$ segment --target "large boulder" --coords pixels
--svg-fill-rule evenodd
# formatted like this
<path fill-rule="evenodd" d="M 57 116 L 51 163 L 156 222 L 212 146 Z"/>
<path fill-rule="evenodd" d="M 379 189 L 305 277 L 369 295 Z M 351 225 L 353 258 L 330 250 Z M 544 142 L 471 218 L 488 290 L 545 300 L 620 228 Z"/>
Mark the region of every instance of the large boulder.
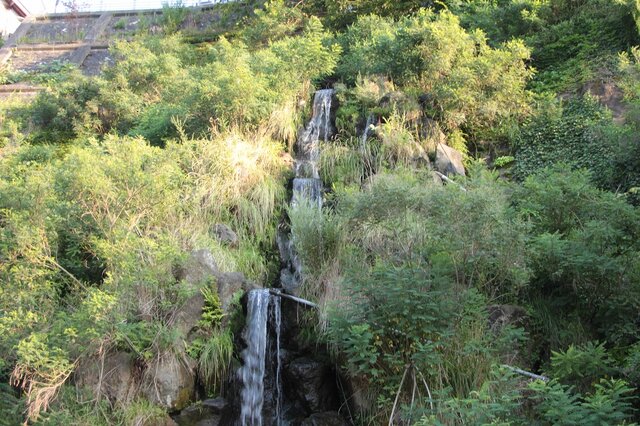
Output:
<path fill-rule="evenodd" d="M 460 175 L 465 176 L 465 171 L 463 163 L 463 155 L 458 151 L 446 145 L 440 143 L 437 145 L 436 152 L 435 167 L 437 171 L 449 176 L 454 175 Z"/>
<path fill-rule="evenodd" d="M 336 412 L 325 412 L 321 413 L 316 413 L 312 415 L 306 419 L 302 422 L 301 426 L 348 426 L 349 424 L 345 419 Z"/>
<path fill-rule="evenodd" d="M 438 145 L 446 145 L 447 140 L 446 136 L 442 131 L 438 122 L 430 118 L 423 116 L 420 128 L 420 138 L 425 141 L 430 153 L 431 153 L 436 149 Z"/>
<path fill-rule="evenodd" d="M 343 380 L 347 395 L 349 395 L 348 403 L 351 411 L 356 415 L 365 415 L 373 410 L 375 402 L 372 394 L 369 390 L 369 383 L 362 378 L 345 376 Z"/>
<path fill-rule="evenodd" d="M 227 313 L 236 292 L 247 291 L 260 287 L 255 283 L 247 280 L 242 273 L 234 272 L 221 272 L 211 252 L 205 248 L 193 252 L 188 260 L 177 273 L 177 279 L 181 280 L 194 291 L 194 295 L 182 306 L 176 316 L 176 326 L 186 333 L 196 325 L 200 318 L 204 300 L 198 289 L 205 283 L 210 282 L 216 284 L 218 294 L 222 310 Z"/>
<path fill-rule="evenodd" d="M 151 402 L 159 405 L 170 411 L 180 410 L 193 398 L 195 387 L 194 365 L 184 353 L 177 355 L 173 353 L 166 353 L 153 359 L 146 369 L 136 362 L 134 354 L 120 351 L 105 355 L 102 359 L 89 359 L 83 362 L 76 370 L 74 376 L 75 382 L 78 387 L 90 390 L 94 396 L 106 398 L 113 404 L 128 404 L 142 395 Z"/>
<path fill-rule="evenodd" d="M 286 368 L 285 373 L 286 387 L 294 392 L 297 399 L 302 402 L 308 413 L 314 413 L 335 410 L 338 405 L 338 391 L 335 382 L 335 375 L 329 366 L 319 361 L 309 358 L 303 357 L 291 361 Z"/>
<path fill-rule="evenodd" d="M 623 123 L 627 110 L 624 99 L 624 94 L 622 90 L 610 76 L 599 76 L 599 77 L 587 82 L 579 89 L 578 94 L 581 97 L 587 94 L 595 97 L 605 106 L 611 111 L 614 121 L 618 123 Z M 575 96 L 574 94 L 566 94 L 564 98 Z"/>
<path fill-rule="evenodd" d="M 195 367 L 194 362 L 183 353 L 166 352 L 155 357 L 146 370 L 142 378 L 141 390 L 144 396 L 151 402 L 161 406 L 169 411 L 177 411 L 185 408 L 194 397 L 195 389 Z"/>
<path fill-rule="evenodd" d="M 228 226 L 224 224 L 215 224 L 213 228 L 213 234 L 218 241 L 223 244 L 235 248 L 237 248 L 239 244 L 239 240 L 237 234 Z"/>
<path fill-rule="evenodd" d="M 243 291 L 247 292 L 253 289 L 260 288 L 258 284 L 246 279 L 242 273 L 236 272 L 230 272 L 226 273 L 220 273 L 217 277 L 217 282 L 218 294 L 222 310 L 227 313 L 233 299 L 233 295 L 239 291 Z"/>
<path fill-rule="evenodd" d="M 89 390 L 97 397 L 99 396 L 107 398 L 111 403 L 119 403 L 126 404 L 132 401 L 138 393 L 138 386 L 135 379 L 135 373 L 136 369 L 135 358 L 132 354 L 125 352 L 119 351 L 117 352 L 107 353 L 104 357 L 87 359 L 79 365 L 74 374 L 75 383 L 80 388 L 84 388 Z"/>
<path fill-rule="evenodd" d="M 227 404 L 225 400 L 221 397 L 213 399 L 208 399 L 190 406 L 182 410 L 178 416 L 175 416 L 175 420 L 179 426 L 218 426 L 221 421 L 221 414 Z"/>
<path fill-rule="evenodd" d="M 528 315 L 525 309 L 522 307 L 514 305 L 508 305 L 490 305 L 487 309 L 490 329 L 496 333 L 501 331 L 507 325 L 516 327 L 520 327 L 524 326 Z"/>
<path fill-rule="evenodd" d="M 192 252 L 189 258 L 178 272 L 176 277 L 191 287 L 198 288 L 204 283 L 212 280 L 221 273 L 213 255 L 209 249 L 200 249 Z"/>

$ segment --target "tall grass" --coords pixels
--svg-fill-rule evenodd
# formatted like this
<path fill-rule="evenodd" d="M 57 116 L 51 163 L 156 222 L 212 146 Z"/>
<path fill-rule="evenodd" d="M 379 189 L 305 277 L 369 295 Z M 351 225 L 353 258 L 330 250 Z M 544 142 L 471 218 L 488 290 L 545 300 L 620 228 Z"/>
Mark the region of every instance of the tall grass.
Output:
<path fill-rule="evenodd" d="M 303 200 L 293 208 L 289 209 L 289 214 L 294 245 L 297 252 L 301 259 L 305 281 L 302 291 L 308 297 L 316 301 L 325 296 L 330 276 L 336 275 L 335 272 L 340 254 L 344 247 L 344 240 L 342 226 L 338 217 L 332 214 L 323 212 L 308 200 Z"/>
<path fill-rule="evenodd" d="M 351 184 L 359 184 L 365 177 L 365 159 L 362 151 L 354 146 L 358 141 L 347 141 L 347 144 L 335 143 L 328 143 L 323 145 L 319 167 L 322 180 L 327 183 L 348 185 Z"/>
<path fill-rule="evenodd" d="M 220 389 L 223 383 L 229 374 L 233 355 L 233 336 L 230 330 L 217 328 L 211 335 L 202 345 L 200 354 L 198 358 L 198 372 L 200 379 L 205 385 L 209 391 L 214 392 Z"/>

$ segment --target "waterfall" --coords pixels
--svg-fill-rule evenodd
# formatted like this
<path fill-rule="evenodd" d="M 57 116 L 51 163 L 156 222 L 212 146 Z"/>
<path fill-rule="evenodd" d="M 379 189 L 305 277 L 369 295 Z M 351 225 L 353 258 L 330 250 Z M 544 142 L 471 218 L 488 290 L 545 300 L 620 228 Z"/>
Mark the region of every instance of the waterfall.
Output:
<path fill-rule="evenodd" d="M 367 146 L 368 135 L 370 130 L 371 125 L 373 124 L 374 116 L 375 115 L 371 114 L 367 117 L 367 119 L 361 140 L 361 144 L 360 148 L 362 153 L 364 154 L 366 152 Z"/>
<path fill-rule="evenodd" d="M 264 387 L 265 359 L 267 335 L 267 328 L 268 308 L 270 296 L 268 288 L 249 291 L 247 307 L 247 321 L 243 336 L 247 346 L 242 355 L 244 364 L 240 370 L 240 375 L 243 385 L 241 396 L 241 421 L 243 426 L 262 426 L 262 409 L 264 397 L 263 393 Z"/>
<path fill-rule="evenodd" d="M 276 348 L 275 352 L 276 366 L 276 410 L 275 415 L 276 421 L 276 425 L 281 425 L 282 421 L 282 407 L 283 393 L 281 375 L 281 352 L 280 354 L 281 344 L 280 340 L 281 334 L 281 324 L 282 320 L 281 315 L 281 298 L 277 295 L 271 296 L 273 309 L 273 316 L 276 338 Z M 279 290 L 275 291 L 279 294 Z"/>
<path fill-rule="evenodd" d="M 293 189 L 294 193 L 292 202 L 293 206 L 302 197 L 308 199 L 320 207 L 322 206 L 322 183 L 319 176 L 318 163 L 320 159 L 320 151 L 319 142 L 328 140 L 332 133 L 331 120 L 331 109 L 333 89 L 325 89 L 316 91 L 314 98 L 312 118 L 298 139 L 296 146 L 296 154 L 295 177 L 293 181 Z"/>
<path fill-rule="evenodd" d="M 293 181 L 293 194 L 290 205 L 294 207 L 304 200 L 308 200 L 313 205 L 322 208 L 323 198 L 323 185 L 319 175 L 320 141 L 327 141 L 332 135 L 331 115 L 332 99 L 334 91 L 330 88 L 316 91 L 313 103 L 313 116 L 299 137 L 296 144 L 295 167 L 295 177 Z M 285 233 L 278 234 L 278 244 L 282 261 L 286 266 L 281 272 L 280 280 L 282 288 L 289 293 L 294 293 L 302 282 L 301 269 L 301 263 L 295 251 L 293 237 Z"/>
<path fill-rule="evenodd" d="M 281 329 L 282 320 L 281 299 L 276 289 L 271 297 L 268 288 L 249 292 L 247 306 L 247 319 L 243 336 L 247 346 L 242 355 L 244 364 L 238 372 L 243 386 L 241 393 L 241 426 L 262 426 L 263 421 L 262 415 L 264 400 L 266 362 L 275 361 L 275 412 L 273 418 L 264 420 L 265 425 L 275 424 L 279 426 L 285 424 L 283 408 L 284 393 L 282 388 Z M 293 195 L 290 203 L 294 207 L 303 200 L 307 200 L 318 207 L 322 208 L 323 188 L 319 173 L 318 164 L 320 157 L 319 141 L 326 141 L 332 135 L 331 116 L 331 108 L 333 89 L 319 90 L 315 93 L 313 104 L 313 116 L 298 139 L 296 146 L 295 178 L 293 180 Z M 301 263 L 295 250 L 292 235 L 283 232 L 278 234 L 278 245 L 282 262 L 286 266 L 281 272 L 280 284 L 284 292 L 294 292 L 301 283 Z M 268 340 L 270 349 L 267 355 L 267 338 L 268 330 L 267 323 L 270 319 L 276 344 L 274 350 L 272 338 Z M 272 363 L 268 374 L 273 374 Z M 265 412 L 269 411 L 270 399 Z"/>

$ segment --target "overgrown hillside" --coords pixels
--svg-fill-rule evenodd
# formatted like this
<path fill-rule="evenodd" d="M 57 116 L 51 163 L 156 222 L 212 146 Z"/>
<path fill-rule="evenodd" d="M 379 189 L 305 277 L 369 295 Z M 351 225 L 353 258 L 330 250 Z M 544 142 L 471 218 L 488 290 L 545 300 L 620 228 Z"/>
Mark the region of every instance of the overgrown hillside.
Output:
<path fill-rule="evenodd" d="M 278 233 L 290 230 L 303 273 L 299 295 L 320 307 L 299 317 L 301 341 L 317 352 L 327 351 L 344 384 L 340 415 L 345 424 L 481 425 L 577 425 L 636 424 L 640 407 L 640 64 L 638 3 L 631 0 L 476 0 L 458 1 L 316 0 L 297 2 L 273 0 L 229 2 L 201 31 L 180 30 L 188 11 L 169 6 L 154 31 L 136 31 L 110 44 L 111 61 L 97 77 L 87 77 L 68 64 L 29 74 L 0 69 L 0 81 L 36 82 L 47 88 L 32 101 L 1 100 L 0 130 L 0 424 L 103 425 L 170 425 L 172 415 L 203 399 L 232 393 L 246 311 L 244 293 L 259 287 L 281 287 Z M 301 201 L 289 207 L 297 139 L 313 112 L 313 93 L 320 88 L 334 88 L 333 138 L 322 143 L 318 165 L 324 188 L 324 207 Z"/>

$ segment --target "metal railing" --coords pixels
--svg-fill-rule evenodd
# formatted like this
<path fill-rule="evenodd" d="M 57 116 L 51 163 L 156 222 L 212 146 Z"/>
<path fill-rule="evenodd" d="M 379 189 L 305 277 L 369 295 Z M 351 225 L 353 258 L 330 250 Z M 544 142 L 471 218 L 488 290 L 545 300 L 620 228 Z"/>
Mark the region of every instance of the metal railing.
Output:
<path fill-rule="evenodd" d="M 137 11 L 160 9 L 165 5 L 171 6 L 194 7 L 198 7 L 209 6 L 221 3 L 227 3 L 234 0 L 184 0 L 180 1 L 172 0 L 76 0 L 75 3 L 78 12 L 102 12 L 126 10 Z M 63 5 L 64 0 L 34 0 L 34 2 L 42 2 L 45 12 L 49 14 L 54 13 L 70 13 L 69 9 Z"/>

